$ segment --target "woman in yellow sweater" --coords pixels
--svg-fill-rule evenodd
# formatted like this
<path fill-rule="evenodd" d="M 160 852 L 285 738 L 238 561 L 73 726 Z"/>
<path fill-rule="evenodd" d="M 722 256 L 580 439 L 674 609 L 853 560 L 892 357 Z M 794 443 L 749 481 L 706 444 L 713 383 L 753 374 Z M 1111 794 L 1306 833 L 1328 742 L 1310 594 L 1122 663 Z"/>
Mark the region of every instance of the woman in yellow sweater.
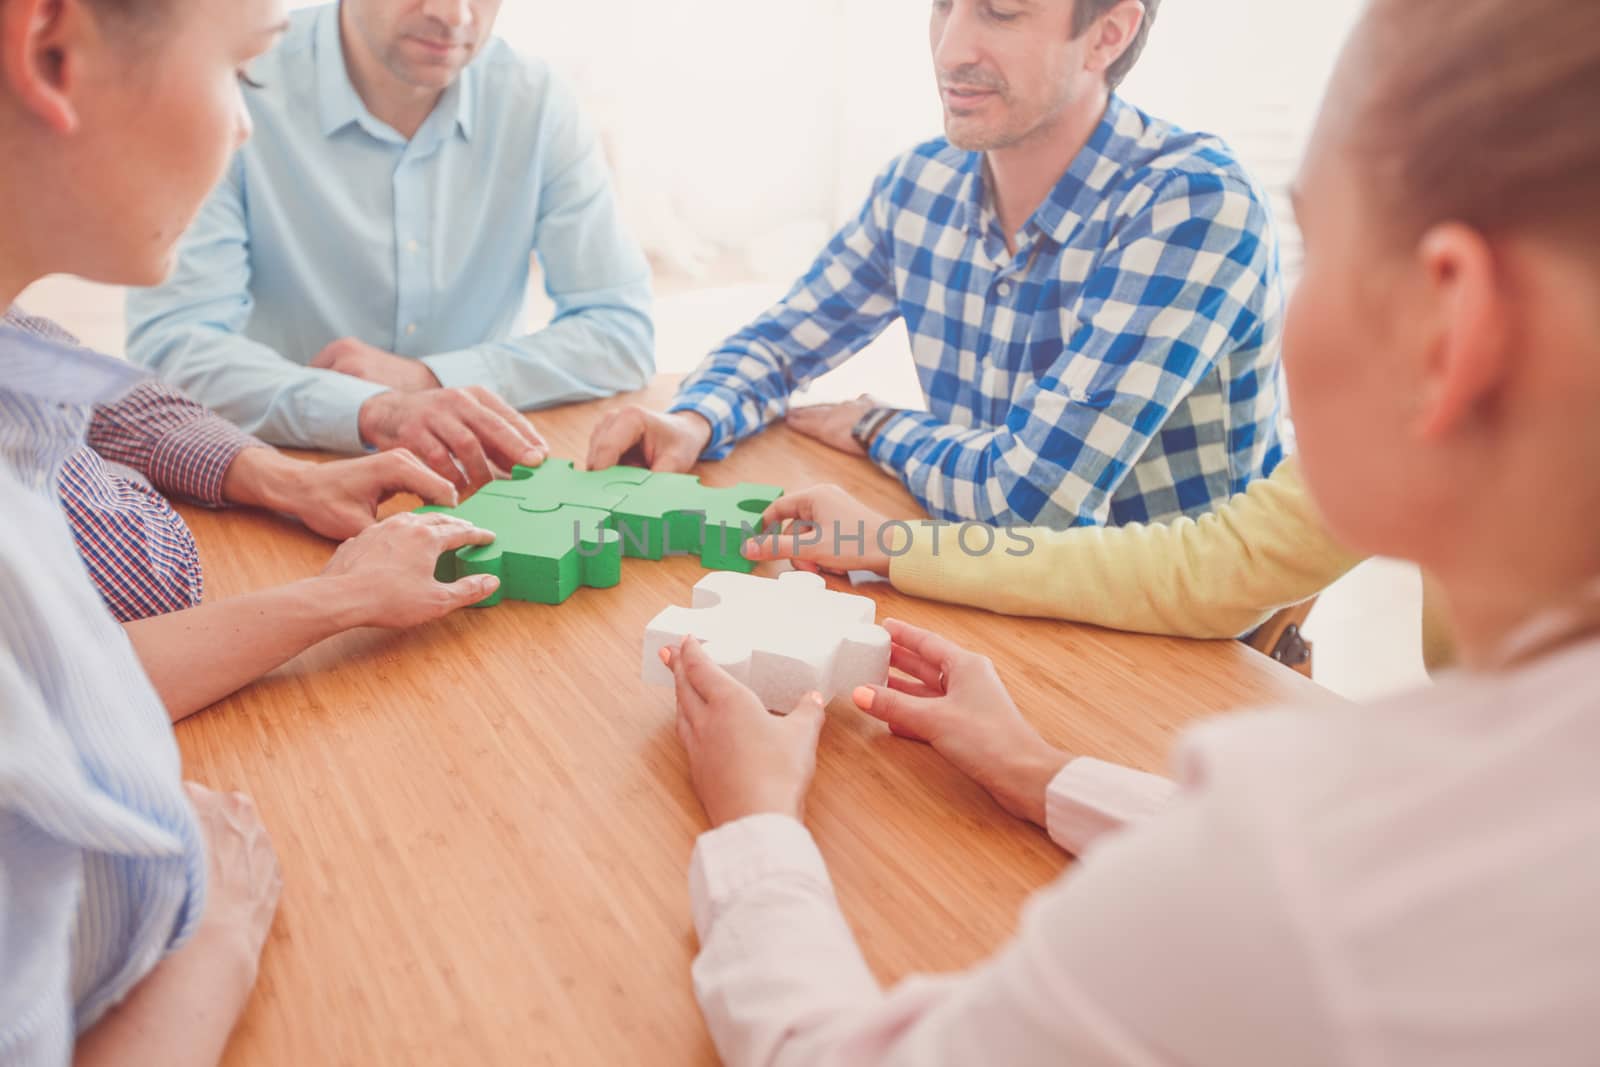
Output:
<path fill-rule="evenodd" d="M 1252 631 L 1277 611 L 1317 595 L 1362 561 L 1332 538 L 1305 489 L 1296 459 L 1290 458 L 1268 477 L 1197 521 L 1185 518 L 1169 524 L 1059 530 L 1029 527 L 998 531 L 976 525 L 893 519 L 875 512 L 836 486 L 821 486 L 782 498 L 764 514 L 764 525 L 784 531 L 748 541 L 745 554 L 752 560 L 788 559 L 801 568 L 833 572 L 870 571 L 888 578 L 900 590 L 920 597 L 980 607 L 1005 614 L 1066 619 L 1122 630 L 1199 638 L 1233 638 Z M 1430 668 L 1442 666 L 1452 658 L 1449 637 L 1435 621 L 1436 597 L 1428 597 L 1423 643 Z"/>

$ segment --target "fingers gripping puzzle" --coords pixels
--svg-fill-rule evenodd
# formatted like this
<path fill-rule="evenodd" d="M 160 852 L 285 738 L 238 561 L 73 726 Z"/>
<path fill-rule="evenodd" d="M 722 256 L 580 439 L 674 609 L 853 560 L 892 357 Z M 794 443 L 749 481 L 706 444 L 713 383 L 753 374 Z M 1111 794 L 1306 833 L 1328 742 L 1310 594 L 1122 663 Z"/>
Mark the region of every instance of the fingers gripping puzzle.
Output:
<path fill-rule="evenodd" d="M 502 580 L 501 590 L 478 606 L 491 606 L 507 599 L 559 605 L 581 587 L 603 588 L 618 585 L 622 557 L 658 560 L 668 555 L 693 554 L 709 569 L 749 572 L 754 566 L 740 554 L 745 542 L 758 525 L 762 512 L 784 493 L 779 487 L 746 483 L 728 488 L 705 488 L 696 476 L 654 473 L 641 468 L 617 467 L 599 471 L 577 471 L 569 460 L 550 460 L 538 468 L 516 467 L 509 479 L 489 483 L 456 508 L 425 507 L 418 510 L 455 515 L 496 534 L 494 545 L 461 549 L 441 557 L 436 573 L 441 581 L 452 581 L 471 574 L 492 573 Z"/>
<path fill-rule="evenodd" d="M 641 661 L 644 681 L 671 686 L 674 676 L 659 658 L 661 648 L 676 645 L 690 634 L 702 642 L 708 655 L 737 679 L 751 687 L 771 711 L 791 711 L 808 692 L 819 691 L 829 701 L 862 685 L 883 685 L 889 673 L 891 635 L 875 623 L 875 601 L 867 598 L 829 590 L 821 576 L 803 572 L 784 573 L 775 579 L 725 572 L 709 574 L 695 585 L 691 607 L 672 606 L 661 612 L 647 627 Z"/>

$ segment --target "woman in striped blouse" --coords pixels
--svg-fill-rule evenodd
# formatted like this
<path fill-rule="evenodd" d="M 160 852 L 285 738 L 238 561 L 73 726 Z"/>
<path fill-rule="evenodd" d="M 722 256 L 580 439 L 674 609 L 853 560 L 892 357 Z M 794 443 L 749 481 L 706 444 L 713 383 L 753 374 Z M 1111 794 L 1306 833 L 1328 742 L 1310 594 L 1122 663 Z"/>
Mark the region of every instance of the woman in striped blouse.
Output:
<path fill-rule="evenodd" d="M 377 522 L 378 505 L 397 492 L 411 492 L 434 504 L 454 505 L 457 488 L 403 449 L 322 464 L 288 458 L 164 383 L 148 378 L 92 412 L 85 443 L 66 458 L 58 483 L 62 505 L 89 577 L 125 632 L 174 722 L 203 709 L 273 670 L 301 651 L 341 631 L 360 626 L 401 628 L 427 622 L 473 602 L 483 594 L 471 584 L 442 584 L 434 581 L 437 525 L 406 514 Z M 322 536 L 346 540 L 320 576 L 203 604 L 203 570 L 191 531 L 165 495 L 181 496 L 211 507 L 252 506 L 291 515 Z M 0 322 L 9 327 L 71 346 L 76 341 L 60 327 L 12 308 Z M 506 426 L 514 420 L 533 433 L 526 420 L 509 411 Z M 518 437 L 517 447 L 536 447 Z M 194 655 L 203 642 L 208 655 Z"/>
<path fill-rule="evenodd" d="M 0 1065 L 121 1064 L 202 1065 L 216 1063 L 251 991 L 282 883 L 274 849 L 250 800 L 182 784 L 177 747 L 159 697 L 84 571 L 58 495 L 58 478 L 83 447 L 94 415 L 140 388 L 138 371 L 9 323 L 0 325 L 0 738 Z M 0 245 L 0 308 L 44 274 L 73 273 L 111 284 L 152 285 L 169 269 L 175 244 L 249 128 L 235 78 L 244 65 L 270 46 L 285 25 L 282 0 L 0 0 L 0 202 L 6 234 Z M 463 522 L 438 516 L 407 522 L 409 558 L 484 537 Z M 491 585 L 459 589 L 461 599 L 483 597 Z"/>

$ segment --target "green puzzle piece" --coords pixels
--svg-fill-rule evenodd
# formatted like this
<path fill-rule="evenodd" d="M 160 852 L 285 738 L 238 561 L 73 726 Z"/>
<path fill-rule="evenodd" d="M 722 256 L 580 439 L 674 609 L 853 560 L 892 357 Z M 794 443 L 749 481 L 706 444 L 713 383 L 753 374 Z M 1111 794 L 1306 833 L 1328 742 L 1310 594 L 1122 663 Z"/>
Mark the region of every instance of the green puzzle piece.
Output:
<path fill-rule="evenodd" d="M 695 476 L 655 473 L 636 467 L 617 467 L 595 472 L 577 471 L 570 460 L 549 460 L 539 468 L 515 467 L 510 478 L 488 484 L 458 508 L 423 507 L 419 511 L 452 514 L 498 534 L 493 546 L 471 546 L 440 558 L 437 574 L 444 582 L 475 573 L 494 573 L 502 579 L 501 590 L 480 607 L 509 599 L 559 605 L 581 586 L 608 587 L 620 582 L 620 559 L 624 556 L 657 560 L 673 554 L 697 554 L 705 568 L 749 573 L 754 566 L 741 555 L 746 528 L 755 529 L 762 512 L 784 493 L 779 487 L 746 483 L 730 488 L 707 488 Z"/>
<path fill-rule="evenodd" d="M 534 510 L 515 499 L 480 492 L 456 508 L 424 507 L 418 511 L 451 514 L 496 533 L 496 542 L 486 546 L 469 546 L 441 556 L 435 571 L 439 581 L 453 581 L 472 574 L 493 574 L 502 580 L 499 590 L 477 606 L 488 607 L 507 599 L 554 605 L 565 602 L 579 587 L 608 588 L 620 583 L 622 554 L 619 535 L 607 528 L 608 515 L 604 510 L 561 505 L 545 511 Z"/>
<path fill-rule="evenodd" d="M 550 459 L 538 468 L 514 466 L 510 478 L 488 483 L 478 493 L 520 500 L 535 510 L 548 510 L 563 504 L 611 511 L 630 491 L 654 476 L 648 469 L 619 466 L 600 471 L 576 471 L 571 460 Z"/>
<path fill-rule="evenodd" d="M 779 487 L 744 482 L 732 488 L 707 488 L 694 475 L 656 473 L 613 508 L 611 526 L 621 534 L 624 555 L 655 560 L 674 554 L 697 554 L 705 568 L 750 573 L 755 566 L 741 555 L 747 529 L 758 529 L 761 514 L 784 493 Z"/>

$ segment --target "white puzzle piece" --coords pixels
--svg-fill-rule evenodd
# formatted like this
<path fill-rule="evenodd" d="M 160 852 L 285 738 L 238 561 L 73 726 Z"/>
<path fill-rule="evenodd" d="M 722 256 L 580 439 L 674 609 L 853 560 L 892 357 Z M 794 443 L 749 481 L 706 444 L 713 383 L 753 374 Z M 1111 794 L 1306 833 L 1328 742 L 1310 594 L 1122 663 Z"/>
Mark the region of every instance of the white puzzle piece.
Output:
<path fill-rule="evenodd" d="M 828 702 L 863 685 L 884 685 L 888 675 L 892 642 L 887 631 L 874 623 L 876 603 L 869 598 L 831 591 L 820 576 L 796 570 L 771 579 L 731 572 L 713 572 L 694 586 L 692 607 L 669 606 L 653 619 L 645 632 L 641 675 L 646 683 L 673 685 L 672 672 L 660 662 L 660 650 L 692 635 L 703 643 L 710 657 L 755 691 L 768 709 L 789 713 L 808 692 L 819 691 Z"/>

